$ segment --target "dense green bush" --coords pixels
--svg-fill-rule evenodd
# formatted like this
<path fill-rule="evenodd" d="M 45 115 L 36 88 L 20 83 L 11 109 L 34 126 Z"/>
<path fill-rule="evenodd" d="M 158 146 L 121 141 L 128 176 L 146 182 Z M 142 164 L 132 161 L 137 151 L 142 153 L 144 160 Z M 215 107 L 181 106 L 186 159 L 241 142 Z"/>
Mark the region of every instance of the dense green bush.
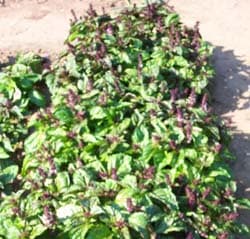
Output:
<path fill-rule="evenodd" d="M 70 34 L 66 41 L 68 49 L 54 66 L 52 70 L 46 70 L 43 75 L 37 74 L 32 84 L 37 82 L 38 78 L 46 80 L 51 96 L 51 104 L 47 107 L 43 96 L 33 92 L 34 87 L 20 88 L 26 116 L 34 112 L 28 119 L 24 134 L 16 139 L 21 141 L 29 129 L 30 135 L 25 139 L 19 171 L 10 176 L 19 184 L 10 192 L 1 193 L 0 216 L 0 234 L 2 239 L 32 238 L 115 239 L 122 238 L 193 239 L 223 239 L 232 238 L 235 233 L 248 231 L 247 226 L 235 224 L 239 207 L 249 207 L 249 201 L 245 199 L 236 199 L 234 195 L 236 188 L 227 161 L 233 159 L 228 149 L 229 137 L 222 123 L 212 114 L 209 106 L 207 89 L 208 81 L 213 75 L 213 70 L 208 60 L 212 52 L 211 47 L 201 39 L 197 25 L 191 30 L 180 23 L 179 16 L 164 4 L 150 4 L 143 8 L 134 8 L 126 10 L 113 19 L 108 15 L 98 16 L 92 7 L 88 10 L 88 15 L 72 23 Z M 24 81 L 13 77 L 13 67 L 7 68 L 6 73 L 17 84 Z M 15 102 L 14 94 L 3 90 L 1 77 L 0 90 L 7 93 L 11 102 Z M 4 156 L 7 151 L 10 144 L 2 146 Z M 22 79 L 30 79 L 19 69 Z M 36 112 L 30 104 L 40 107 Z M 6 115 L 8 125 L 11 118 Z M 15 119 L 22 124 L 18 115 Z M 17 109 L 23 109 L 19 102 Z"/>
<path fill-rule="evenodd" d="M 23 155 L 23 141 L 28 134 L 27 123 L 27 117 L 39 107 L 45 106 L 46 101 L 44 96 L 42 94 L 44 85 L 41 84 L 42 76 L 41 77 L 43 60 L 41 57 L 31 54 L 17 57 L 15 64 L 6 68 L 3 72 L 0 73 L 0 158 L 1 162 L 0 167 L 1 172 L 0 175 L 0 189 L 11 191 L 13 189 L 8 187 L 12 183 L 18 173 L 18 166 L 22 165 L 21 159 Z"/>

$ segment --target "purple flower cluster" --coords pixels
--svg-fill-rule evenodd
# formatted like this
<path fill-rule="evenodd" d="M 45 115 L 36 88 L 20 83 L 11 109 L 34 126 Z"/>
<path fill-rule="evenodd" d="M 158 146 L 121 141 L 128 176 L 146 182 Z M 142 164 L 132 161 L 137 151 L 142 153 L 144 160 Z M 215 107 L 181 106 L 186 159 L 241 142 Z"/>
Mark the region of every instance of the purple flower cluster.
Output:
<path fill-rule="evenodd" d="M 224 233 L 219 234 L 218 239 L 228 239 L 229 238 L 229 234 L 226 232 L 222 232 Z"/>
<path fill-rule="evenodd" d="M 236 220 L 239 216 L 239 213 L 233 212 L 232 213 L 224 214 L 223 213 L 222 218 L 226 221 L 232 221 Z"/>
<path fill-rule="evenodd" d="M 142 209 L 138 206 L 134 205 L 132 199 L 131 198 L 127 198 L 126 203 L 127 209 L 129 213 L 136 212 L 134 211 L 139 211 Z"/>
<path fill-rule="evenodd" d="M 199 24 L 201 23 L 197 22 L 194 27 L 193 35 L 193 39 L 191 44 L 194 48 L 197 52 L 198 51 L 200 47 L 201 37 L 199 30 Z"/>
<path fill-rule="evenodd" d="M 75 105 L 80 101 L 80 97 L 71 89 L 70 89 L 67 96 L 67 102 L 69 106 L 69 107 L 74 109 Z"/>
<path fill-rule="evenodd" d="M 203 200 L 207 198 L 211 192 L 211 188 L 209 186 L 202 194 L 202 198 Z"/>
<path fill-rule="evenodd" d="M 208 112 L 208 102 L 207 104 L 208 98 L 208 94 L 205 93 L 202 98 L 201 106 L 203 110 L 203 111 Z"/>
<path fill-rule="evenodd" d="M 149 168 L 144 169 L 143 173 L 142 174 L 144 175 L 142 175 L 144 179 L 153 179 L 154 177 L 155 171 L 155 167 L 154 166 L 150 166 Z"/>
<path fill-rule="evenodd" d="M 188 186 L 186 186 L 185 189 L 186 196 L 188 200 L 189 207 L 192 209 L 195 207 L 196 203 L 196 195 L 194 191 Z"/>
<path fill-rule="evenodd" d="M 170 90 L 171 99 L 170 97 L 171 102 L 175 102 L 177 98 L 178 94 L 177 96 L 178 92 L 178 88 L 175 88 L 173 89 Z"/>
<path fill-rule="evenodd" d="M 191 232 L 189 232 L 186 237 L 186 239 L 194 239 L 193 233 Z"/>
<path fill-rule="evenodd" d="M 183 114 L 181 109 L 179 108 L 176 109 L 176 115 L 178 124 L 178 128 L 179 126 L 180 128 L 183 127 L 183 122 L 184 118 L 183 120 Z"/>
<path fill-rule="evenodd" d="M 39 176 L 40 175 L 42 178 L 43 183 L 48 176 L 46 172 L 44 170 L 44 168 L 43 170 L 40 166 L 38 169 Z"/>
<path fill-rule="evenodd" d="M 114 180 L 118 180 L 117 170 L 116 168 L 112 168 L 110 173 L 102 172 L 101 171 L 99 172 L 98 173 L 99 178 L 103 180 L 106 179 L 110 178 Z"/>
<path fill-rule="evenodd" d="M 92 19 L 92 17 L 96 17 L 97 15 L 96 11 L 94 9 L 92 4 L 90 4 L 89 7 L 88 11 L 87 9 L 87 13 Z"/>
<path fill-rule="evenodd" d="M 50 156 L 49 155 L 48 160 L 50 167 L 50 176 L 54 177 L 55 175 L 56 177 L 57 171 L 56 165 L 54 159 Z"/>
<path fill-rule="evenodd" d="M 193 107 L 196 103 L 196 97 L 197 99 L 196 93 L 194 88 L 192 88 L 191 92 L 188 99 L 188 103 L 189 107 Z"/>
<path fill-rule="evenodd" d="M 185 129 L 186 129 L 186 133 L 187 143 L 191 143 L 192 139 L 192 126 L 190 122 L 187 122 Z"/>
<path fill-rule="evenodd" d="M 52 212 L 49 206 L 47 204 L 45 207 L 44 205 L 43 211 L 43 215 L 42 219 L 45 226 L 49 228 L 50 228 L 56 223 L 54 214 Z"/>

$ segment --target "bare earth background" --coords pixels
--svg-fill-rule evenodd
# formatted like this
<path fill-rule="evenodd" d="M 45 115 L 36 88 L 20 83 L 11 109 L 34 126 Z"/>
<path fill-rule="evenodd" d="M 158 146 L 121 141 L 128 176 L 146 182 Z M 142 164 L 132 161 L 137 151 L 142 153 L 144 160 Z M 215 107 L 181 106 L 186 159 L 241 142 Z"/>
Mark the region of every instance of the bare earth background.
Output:
<path fill-rule="evenodd" d="M 181 13 L 182 21 L 189 26 L 193 26 L 197 20 L 200 22 L 201 32 L 204 38 L 215 46 L 213 61 L 216 69 L 216 76 L 212 84 L 213 106 L 215 111 L 223 117 L 232 119 L 234 130 L 233 129 L 234 137 L 232 147 L 238 159 L 232 166 L 236 180 L 238 181 L 239 195 L 249 197 L 250 199 L 250 13 L 250 0 L 170 0 L 170 4 L 174 6 L 177 12 Z M 5 0 L 6 3 L 4 7 L 0 7 L 0 60 L 6 60 L 8 56 L 14 55 L 18 52 L 22 52 L 32 50 L 38 52 L 40 48 L 42 53 L 49 54 L 54 57 L 63 49 L 63 42 L 67 35 L 69 28 L 69 20 L 72 16 L 69 9 L 74 9 L 79 16 L 87 9 L 91 2 L 97 10 L 101 11 L 101 7 L 105 7 L 106 11 L 116 12 L 127 5 L 127 1 L 123 0 L 9 0 Z M 250 225 L 250 213 L 243 212 L 241 218 L 242 221 Z M 138 0 L 137 4 L 144 1 Z"/>

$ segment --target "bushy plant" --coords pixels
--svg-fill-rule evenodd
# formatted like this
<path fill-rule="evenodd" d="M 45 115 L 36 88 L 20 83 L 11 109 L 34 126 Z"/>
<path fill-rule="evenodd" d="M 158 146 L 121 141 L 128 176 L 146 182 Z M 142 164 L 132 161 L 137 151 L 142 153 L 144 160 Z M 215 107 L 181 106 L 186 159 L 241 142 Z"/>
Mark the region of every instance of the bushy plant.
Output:
<path fill-rule="evenodd" d="M 0 235 L 4 238 L 32 238 L 113 239 L 123 238 L 192 239 L 223 239 L 232 238 L 235 233 L 248 231 L 247 226 L 235 224 L 239 207 L 249 207 L 249 200 L 235 198 L 236 185 L 232 178 L 227 161 L 233 159 L 228 149 L 229 137 L 223 125 L 211 112 L 208 100 L 207 81 L 214 75 L 209 60 L 212 51 L 211 47 L 201 39 L 197 24 L 192 30 L 182 25 L 177 14 L 165 4 L 150 4 L 143 8 L 133 7 L 112 18 L 108 15 L 98 16 L 91 5 L 84 19 L 75 19 L 66 42 L 68 49 L 56 64 L 52 70 L 43 74 L 51 94 L 51 105 L 36 112 L 28 119 L 28 127 L 33 131 L 26 139 L 24 145 L 24 157 L 19 174 L 19 187 L 12 192 L 2 196 L 0 207 Z"/>
<path fill-rule="evenodd" d="M 18 173 L 18 166 L 22 166 L 23 142 L 28 133 L 27 124 L 27 117 L 39 107 L 45 106 L 46 101 L 44 96 L 42 94 L 43 89 L 40 87 L 45 87 L 41 83 L 42 78 L 41 74 L 44 61 L 41 57 L 33 54 L 25 54 L 27 55 L 18 56 L 14 65 L 9 66 L 0 73 L 0 161 L 1 159 L 0 167 L 1 171 L 0 176 L 0 188 L 3 190 L 11 190 L 11 188 L 6 188 L 7 184 L 10 187 Z"/>

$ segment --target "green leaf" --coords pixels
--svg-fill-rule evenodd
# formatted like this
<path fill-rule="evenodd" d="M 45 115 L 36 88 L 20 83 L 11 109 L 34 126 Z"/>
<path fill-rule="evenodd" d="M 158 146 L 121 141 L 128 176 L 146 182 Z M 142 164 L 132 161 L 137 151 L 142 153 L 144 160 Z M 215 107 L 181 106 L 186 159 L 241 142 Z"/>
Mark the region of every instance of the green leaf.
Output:
<path fill-rule="evenodd" d="M 27 174 L 28 170 L 32 169 L 33 168 L 37 168 L 40 164 L 39 160 L 35 159 L 35 158 L 28 154 L 24 159 L 23 162 L 22 168 L 21 175 L 24 176 Z"/>
<path fill-rule="evenodd" d="M 73 114 L 71 110 L 67 107 L 65 106 L 61 106 L 63 107 L 60 107 L 56 110 L 54 114 L 56 118 L 60 120 L 61 122 L 66 124 L 71 122 L 73 118 Z"/>
<path fill-rule="evenodd" d="M 26 153 L 30 153 L 34 152 L 40 148 L 44 141 L 46 137 L 47 136 L 43 133 L 45 132 L 36 131 L 32 134 L 26 139 L 24 144 L 25 150 Z"/>
<path fill-rule="evenodd" d="M 236 204 L 239 208 L 248 209 L 250 209 L 250 199 L 244 198 L 240 199 L 237 199 Z"/>
<path fill-rule="evenodd" d="M 78 72 L 78 68 L 75 57 L 73 54 L 69 54 L 67 57 L 66 65 L 65 65 L 67 70 L 70 74 L 72 76 L 76 78 L 79 78 L 80 77 L 80 73 Z"/>
<path fill-rule="evenodd" d="M 127 175 L 121 180 L 121 184 L 125 186 L 131 187 L 132 188 L 136 188 L 137 186 L 137 180 L 136 176 L 132 175 Z"/>
<path fill-rule="evenodd" d="M 151 144 L 147 144 L 149 145 L 145 145 L 142 150 L 143 150 L 140 159 L 141 160 L 144 162 L 146 162 L 146 163 L 150 161 L 150 160 L 154 155 L 156 151 L 156 148 Z"/>
<path fill-rule="evenodd" d="M 65 205 L 60 207 L 56 210 L 56 214 L 58 219 L 65 219 L 69 217 L 71 217 L 75 214 L 79 212 L 82 212 L 83 210 L 81 206 L 79 206 L 72 204 L 67 204 Z"/>
<path fill-rule="evenodd" d="M 106 115 L 103 109 L 101 108 L 103 107 L 96 106 L 92 108 L 91 107 L 90 114 L 91 118 L 94 119 L 103 119 Z"/>
<path fill-rule="evenodd" d="M 36 90 L 32 90 L 29 94 L 30 100 L 32 103 L 39 107 L 44 107 L 46 104 L 46 100 L 44 96 L 39 92 Z"/>
<path fill-rule="evenodd" d="M 123 227 L 121 230 L 122 236 L 123 234 L 124 239 L 132 239 L 130 233 L 129 228 L 127 227 Z"/>
<path fill-rule="evenodd" d="M 172 191 L 170 187 L 166 187 L 168 188 L 162 188 L 154 190 L 151 194 L 153 198 L 159 200 L 169 207 L 171 210 L 175 210 L 175 211 L 179 209 L 178 203 L 175 196 Z"/>
<path fill-rule="evenodd" d="M 9 156 L 4 149 L 4 147 L 3 149 L 0 145 L 0 159 L 5 159 L 9 158 Z"/>
<path fill-rule="evenodd" d="M 166 27 L 170 27 L 173 23 L 174 24 L 176 25 L 179 21 L 180 19 L 178 14 L 174 13 L 170 13 L 165 19 L 165 23 Z"/>
<path fill-rule="evenodd" d="M 250 227 L 247 225 L 243 224 L 235 223 L 232 229 L 234 233 L 236 233 L 238 235 L 242 235 L 242 236 L 244 235 L 249 236 L 250 234 Z"/>
<path fill-rule="evenodd" d="M 212 170 L 211 171 L 209 175 L 211 177 L 215 177 L 213 178 L 217 177 L 222 176 L 222 177 L 231 178 L 230 172 L 228 171 L 229 170 L 220 166 L 219 165 L 216 169 Z"/>
<path fill-rule="evenodd" d="M 43 226 L 45 225 L 39 224 L 33 227 L 30 235 L 29 236 L 30 239 L 34 239 L 38 238 L 38 236 L 42 235 L 47 229 L 47 227 Z"/>
<path fill-rule="evenodd" d="M 14 165 L 6 167 L 3 171 L 2 169 L 2 172 L 0 174 L 0 180 L 4 185 L 7 184 L 12 183 L 13 181 L 16 177 L 18 173 L 18 166 Z"/>
<path fill-rule="evenodd" d="M 19 81 L 18 83 L 17 81 L 18 86 L 20 83 L 20 87 L 22 87 L 24 89 L 31 89 L 36 82 L 41 80 L 41 75 L 37 74 L 29 74 L 31 75 L 26 75 L 22 77 Z"/>
<path fill-rule="evenodd" d="M 148 223 L 148 218 L 146 213 L 140 212 L 136 212 L 131 215 L 128 220 L 129 224 L 129 226 L 140 233 L 143 237 L 144 239 L 149 238 L 149 233 L 147 229 Z"/>
<path fill-rule="evenodd" d="M 111 238 L 111 233 L 110 229 L 106 226 L 101 224 L 97 225 L 96 225 L 91 228 L 88 233 L 86 239 L 101 239 L 99 238 L 111 239 L 112 237 Z"/>
<path fill-rule="evenodd" d="M 172 216 L 167 216 L 160 220 L 156 224 L 156 232 L 160 234 L 168 234 L 172 232 L 180 232 L 185 230 L 186 229 L 182 226 L 174 225 L 176 224 L 175 221 L 179 219 L 175 218 L 175 215 L 170 215 Z"/>
<path fill-rule="evenodd" d="M 88 232 L 91 227 L 91 224 L 87 224 L 87 223 L 76 227 L 74 227 L 70 230 L 69 235 L 70 237 L 68 238 L 77 239 L 86 239 L 86 236 Z M 63 237 L 62 239 L 64 239 Z"/>
<path fill-rule="evenodd" d="M 97 143 L 98 141 L 96 137 L 92 134 L 86 133 L 84 133 L 83 136 L 84 141 L 90 143 Z"/>
<path fill-rule="evenodd" d="M 123 134 L 126 129 L 130 126 L 131 120 L 132 119 L 127 118 L 125 119 L 118 125 L 117 129 L 116 129 L 118 134 Z"/>
<path fill-rule="evenodd" d="M 131 62 L 131 61 L 128 54 L 124 51 L 120 53 L 120 57 L 123 63 L 124 62 L 130 64 Z"/>
<path fill-rule="evenodd" d="M 135 194 L 135 193 L 134 189 L 130 188 L 128 188 L 121 190 L 117 195 L 115 201 L 117 204 L 125 208 L 126 208 L 127 199 L 130 198 L 132 198 Z"/>
<path fill-rule="evenodd" d="M 17 226 L 13 224 L 13 223 L 10 219 L 6 218 L 5 219 L 5 220 L 0 223 L 2 228 L 5 232 L 4 236 L 5 236 L 6 239 L 19 239 L 20 237 L 21 232 L 20 231 Z"/>
<path fill-rule="evenodd" d="M 184 154 L 186 158 L 193 160 L 197 159 L 198 155 L 196 150 L 192 148 L 185 148 L 187 149 L 182 149 L 184 150 Z"/>
<path fill-rule="evenodd" d="M 78 169 L 73 175 L 73 183 L 76 185 L 82 185 L 80 186 L 84 187 L 90 183 L 91 179 L 92 179 L 90 174 L 86 170 L 82 169 Z"/>
<path fill-rule="evenodd" d="M 57 175 L 56 179 L 55 180 L 56 185 L 59 192 L 64 191 L 70 186 L 70 181 L 69 174 L 66 172 L 59 172 Z"/>
<path fill-rule="evenodd" d="M 10 139 L 6 137 L 6 138 L 3 139 L 3 144 L 5 149 L 9 152 L 14 152 L 14 150 L 11 144 Z"/>

